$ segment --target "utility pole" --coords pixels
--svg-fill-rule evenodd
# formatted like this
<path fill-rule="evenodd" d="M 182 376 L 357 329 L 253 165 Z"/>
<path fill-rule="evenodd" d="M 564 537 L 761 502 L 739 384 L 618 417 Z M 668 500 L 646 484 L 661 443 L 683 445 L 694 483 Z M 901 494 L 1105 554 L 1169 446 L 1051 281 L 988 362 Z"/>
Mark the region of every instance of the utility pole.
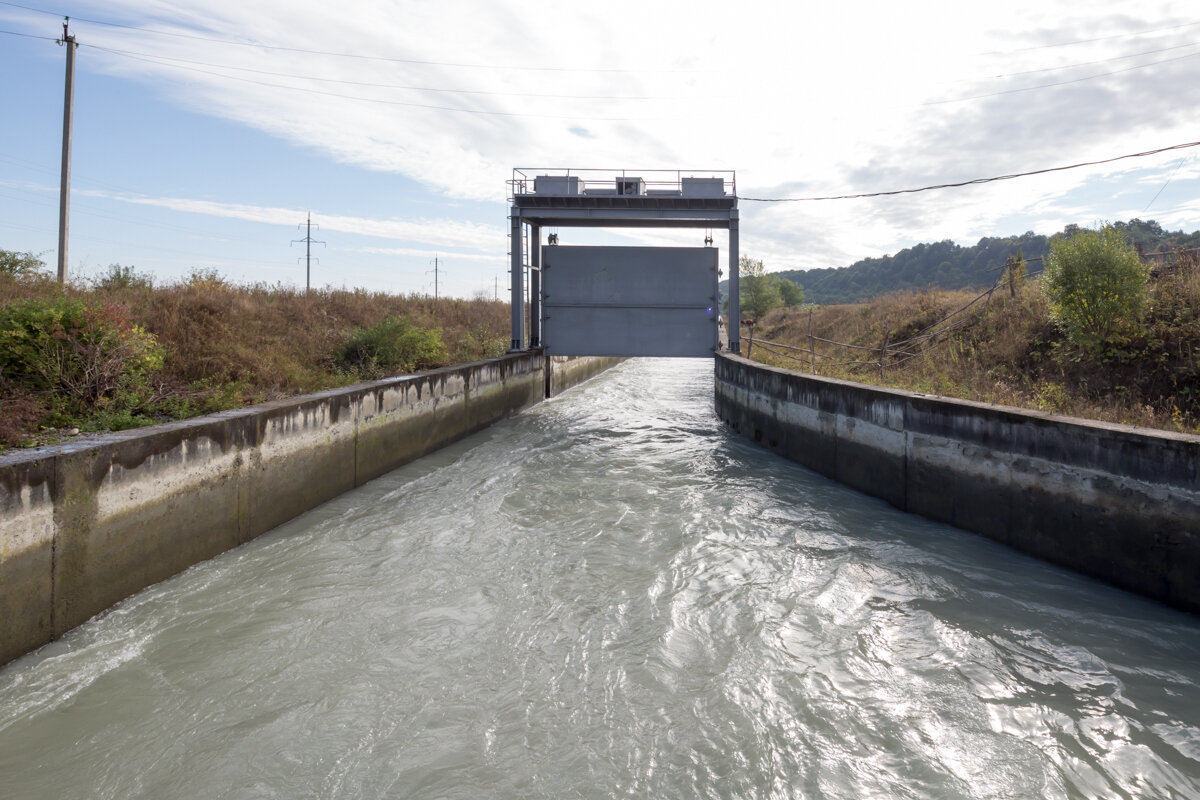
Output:
<path fill-rule="evenodd" d="M 68 230 L 72 123 L 74 60 L 77 43 L 75 37 L 69 33 L 69 17 L 65 17 L 63 25 L 63 38 L 57 42 L 61 46 L 66 45 L 66 61 L 61 168 L 58 251 L 58 284 L 65 287 L 68 265 Z"/>
<path fill-rule="evenodd" d="M 439 259 L 435 254 L 435 258 L 433 261 L 434 269 L 426 272 L 427 276 L 431 272 L 433 273 L 435 280 L 435 300 L 438 299 L 438 287 L 439 265 Z"/>
<path fill-rule="evenodd" d="M 498 276 L 494 276 L 494 300 L 498 302 Z"/>
<path fill-rule="evenodd" d="M 305 257 L 306 269 L 306 292 L 311 290 L 311 244 L 315 243 L 325 245 L 324 241 L 313 240 L 311 236 L 311 231 L 313 226 L 311 220 L 311 213 L 308 213 L 306 223 L 301 223 L 298 228 L 306 228 L 306 236 L 302 239 L 292 240 L 292 243 L 304 242 L 306 245 L 306 253 Z"/>

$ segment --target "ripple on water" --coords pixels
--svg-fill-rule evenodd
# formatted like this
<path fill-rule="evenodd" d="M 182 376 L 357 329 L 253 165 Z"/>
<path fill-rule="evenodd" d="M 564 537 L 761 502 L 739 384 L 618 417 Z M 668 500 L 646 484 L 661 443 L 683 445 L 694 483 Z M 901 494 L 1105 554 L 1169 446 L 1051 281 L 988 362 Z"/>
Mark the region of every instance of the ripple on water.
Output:
<path fill-rule="evenodd" d="M 778 459 L 727 430 L 713 414 L 711 363 L 636 360 L 505 423 L 364 486 L 242 547 L 150 589 L 0 673 L 0 769 L 7 798 L 374 797 L 1048 798 L 1200 796 L 1200 629 L 1196 620 L 1029 559 L 974 536 L 910 517 Z"/>

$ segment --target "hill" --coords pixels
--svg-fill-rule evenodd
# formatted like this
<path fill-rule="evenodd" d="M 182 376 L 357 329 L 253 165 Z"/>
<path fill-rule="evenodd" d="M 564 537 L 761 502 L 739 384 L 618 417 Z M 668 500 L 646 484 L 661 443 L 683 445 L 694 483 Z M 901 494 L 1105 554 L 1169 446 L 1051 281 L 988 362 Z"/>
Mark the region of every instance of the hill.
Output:
<path fill-rule="evenodd" d="M 1046 255 L 1051 238 L 1030 231 L 1018 236 L 981 238 L 974 246 L 963 246 L 949 240 L 920 244 L 883 257 L 863 259 L 847 267 L 781 271 L 773 273 L 802 285 L 808 302 L 823 304 L 855 302 L 900 290 L 987 288 L 995 281 L 998 271 L 992 271 L 1019 250 L 1028 261 Z M 1166 231 L 1156 221 L 1135 219 L 1113 225 L 1125 231 L 1133 243 L 1147 253 L 1200 247 L 1200 232 Z M 1069 225 L 1063 233 L 1067 233 L 1079 226 Z"/>

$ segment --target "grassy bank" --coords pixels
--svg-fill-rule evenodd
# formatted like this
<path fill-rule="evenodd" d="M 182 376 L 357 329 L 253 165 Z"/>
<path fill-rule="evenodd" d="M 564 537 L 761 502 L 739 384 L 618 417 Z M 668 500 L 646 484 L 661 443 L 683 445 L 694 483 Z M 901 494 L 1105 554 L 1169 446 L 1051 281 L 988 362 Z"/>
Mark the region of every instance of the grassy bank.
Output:
<path fill-rule="evenodd" d="M 961 314 L 945 319 L 977 296 L 977 292 L 957 291 L 901 292 L 862 303 L 773 311 L 742 335 L 794 347 L 743 344 L 742 350 L 763 363 L 807 372 L 815 362 L 817 374 L 940 395 L 1036 409 L 1073 416 L 1200 434 L 1200 265 L 1194 257 L 1172 264 L 1160 264 L 1151 272 L 1148 307 L 1135 332 L 1096 353 L 1074 346 L 1050 318 L 1050 309 L 1035 280 L 1003 287 Z M 878 362 L 885 341 L 897 343 L 931 330 L 947 332 L 913 343 L 889 348 L 881 370 Z M 856 345 L 859 349 L 818 342 L 816 338 Z M 815 355 L 809 355 L 809 312 Z"/>
<path fill-rule="evenodd" d="M 112 430 L 176 419 L 410 371 L 497 356 L 508 347 L 508 305 L 481 298 L 469 301 L 363 291 L 317 290 L 310 292 L 279 286 L 231 284 L 216 273 L 200 271 L 179 282 L 159 286 L 131 269 L 113 267 L 106 276 L 62 290 L 43 271 L 0 275 L 0 308 L 5 330 L 0 330 L 0 404 L 7 412 L 0 420 L 0 446 L 29 444 L 61 437 L 68 429 Z"/>

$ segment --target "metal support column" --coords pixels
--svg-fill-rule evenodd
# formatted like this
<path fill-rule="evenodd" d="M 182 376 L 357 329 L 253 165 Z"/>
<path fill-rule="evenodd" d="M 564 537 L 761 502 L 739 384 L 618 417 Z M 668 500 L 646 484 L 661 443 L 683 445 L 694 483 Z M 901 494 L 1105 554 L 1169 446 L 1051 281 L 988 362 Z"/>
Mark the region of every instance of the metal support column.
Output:
<path fill-rule="evenodd" d="M 530 348 L 536 348 L 541 347 L 542 307 L 541 257 L 542 253 L 541 236 L 541 226 L 530 224 L 531 265 L 530 276 Z"/>
<path fill-rule="evenodd" d="M 524 309 L 522 221 L 519 209 L 514 205 L 511 210 L 511 351 L 520 351 L 524 349 Z"/>
<path fill-rule="evenodd" d="M 727 317 L 729 328 L 728 334 L 729 352 L 740 355 L 740 298 L 739 275 L 739 244 L 738 211 L 734 208 L 730 211 L 729 228 L 729 274 L 728 293 L 729 309 Z"/>

